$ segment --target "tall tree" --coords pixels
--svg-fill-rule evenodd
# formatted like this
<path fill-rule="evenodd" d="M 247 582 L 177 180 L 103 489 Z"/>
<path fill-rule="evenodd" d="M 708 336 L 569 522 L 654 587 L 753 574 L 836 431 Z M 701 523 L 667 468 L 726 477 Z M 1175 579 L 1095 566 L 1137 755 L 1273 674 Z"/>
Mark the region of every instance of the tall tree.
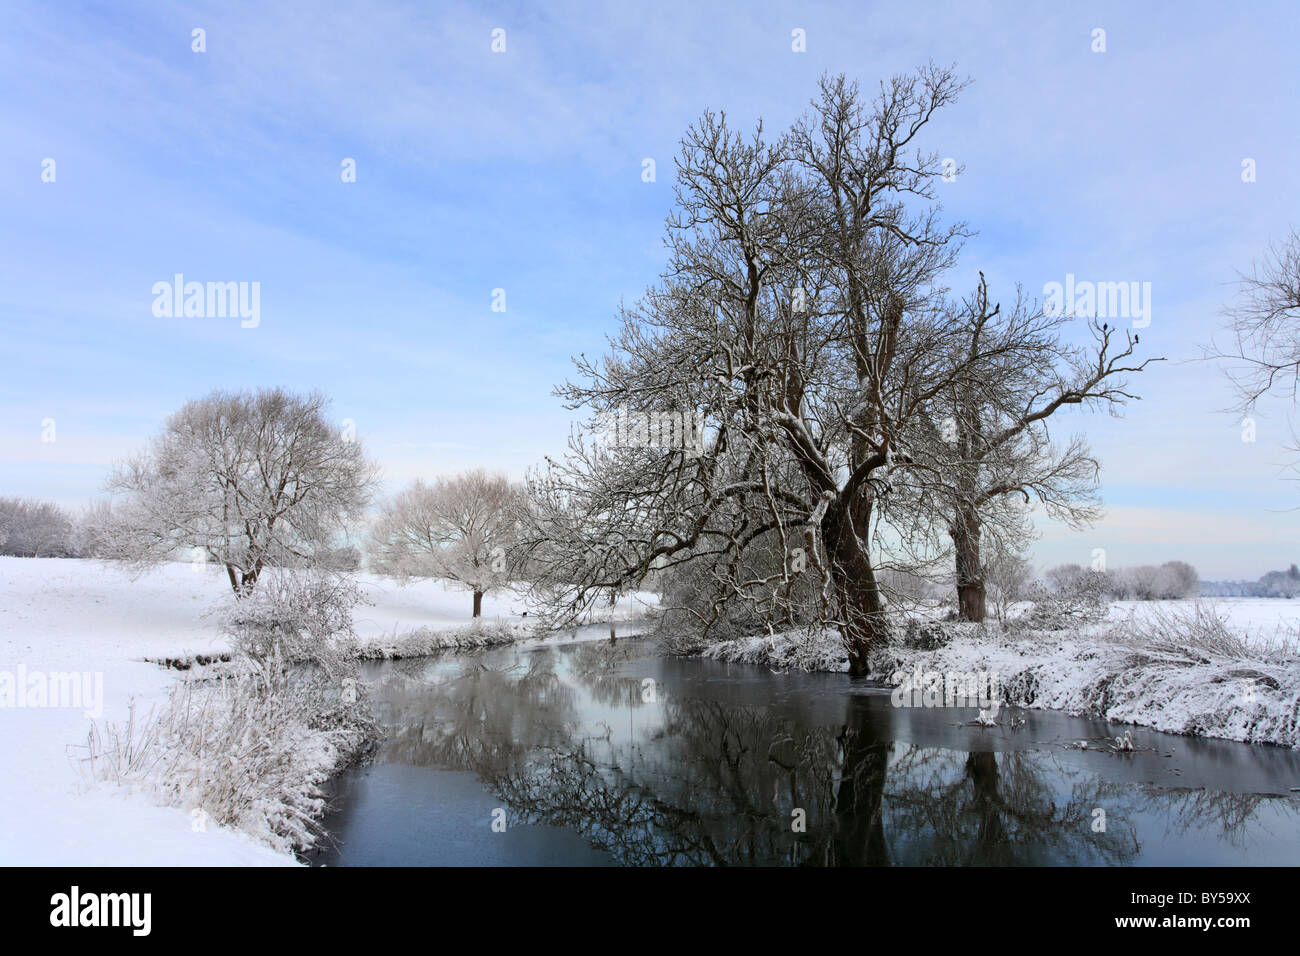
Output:
<path fill-rule="evenodd" d="M 570 406 L 600 413 L 621 407 L 644 413 L 690 410 L 704 417 L 708 438 L 702 449 L 593 447 L 581 433 L 573 437 L 569 455 L 533 479 L 536 524 L 530 545 L 548 569 L 559 612 L 573 613 L 603 592 L 640 580 L 653 566 L 705 560 L 716 583 L 714 599 L 701 615 L 706 630 L 729 600 L 760 604 L 769 620 L 789 617 L 795 576 L 807 571 L 818 583 L 811 613 L 818 622 L 840 629 L 853 673 L 866 673 L 871 642 L 887 627 L 873 553 L 927 547 L 934 532 L 915 508 L 930 493 L 921 479 L 894 482 L 912 464 L 934 401 L 975 370 L 959 349 L 963 328 L 940 308 L 938 281 L 957 253 L 965 228 L 940 225 L 933 189 L 942 171 L 937 157 L 918 150 L 917 139 L 936 112 L 952 101 L 963 85 L 947 70 L 931 67 L 890 80 L 870 106 L 844 78 L 825 78 L 810 117 L 773 142 L 732 132 L 723 117 L 708 114 L 687 132 L 678 164 L 677 208 L 668 223 L 669 264 L 659 285 L 624 316 L 605 361 L 576 360 L 580 379 L 558 390 Z M 775 538 L 784 559 L 778 568 L 759 571 L 749 555 Z"/>
<path fill-rule="evenodd" d="M 1009 310 L 991 302 L 983 274 L 974 293 L 960 304 L 952 320 L 962 329 L 962 362 L 976 373 L 957 377 L 936 404 L 940 442 L 929 445 L 940 453 L 928 466 L 937 476 L 954 550 L 959 613 L 964 620 L 983 621 L 986 615 L 985 567 L 980 546 L 986 533 L 995 535 L 1000 552 L 1019 553 L 1028 533 L 1027 506 L 1036 501 L 1050 516 L 1076 529 L 1094 521 L 1100 511 L 1096 496 L 1100 467 L 1082 436 L 1074 435 L 1064 445 L 1053 442 L 1049 427 L 1059 413 L 1071 407 L 1104 408 L 1114 413 L 1135 396 L 1127 390 L 1125 375 L 1140 372 L 1157 359 L 1136 360 L 1134 336 L 1091 318 L 1087 326 L 1093 340 L 1090 347 L 1070 345 L 1064 336 L 1075 315 L 1048 316 L 1030 304 L 1020 292 Z"/>

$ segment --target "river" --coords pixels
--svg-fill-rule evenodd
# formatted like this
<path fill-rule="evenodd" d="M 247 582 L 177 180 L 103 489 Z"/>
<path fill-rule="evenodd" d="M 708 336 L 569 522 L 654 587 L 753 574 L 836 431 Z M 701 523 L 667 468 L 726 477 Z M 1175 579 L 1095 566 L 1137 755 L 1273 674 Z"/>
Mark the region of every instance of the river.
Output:
<path fill-rule="evenodd" d="M 367 665 L 364 676 L 385 736 L 374 763 L 348 771 L 334 782 L 326 825 L 332 836 L 309 859 L 317 865 L 1105 865 L 1295 865 L 1300 856 L 1300 759 L 1297 751 L 1170 735 L 1052 712 L 1003 708 L 996 727 L 978 726 L 970 709 L 895 707 L 887 690 L 839 674 L 773 673 L 762 667 L 659 656 L 648 640 L 622 639 L 488 649 Z M 1105 741 L 1129 729 L 1136 752 L 1113 753 Z"/>

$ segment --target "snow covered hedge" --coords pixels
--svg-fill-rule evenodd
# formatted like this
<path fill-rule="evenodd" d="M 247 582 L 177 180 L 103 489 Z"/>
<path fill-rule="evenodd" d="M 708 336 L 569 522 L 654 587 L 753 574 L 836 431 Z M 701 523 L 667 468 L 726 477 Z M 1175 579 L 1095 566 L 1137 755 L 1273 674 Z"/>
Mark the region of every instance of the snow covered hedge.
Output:
<path fill-rule="evenodd" d="M 731 662 L 756 664 L 779 670 L 848 672 L 848 658 L 839 632 L 828 627 L 784 632 L 716 642 L 697 647 L 682 644 L 670 645 L 670 652 Z M 892 672 L 894 665 L 904 660 L 915 660 L 915 652 L 933 650 L 947 645 L 961 637 L 979 638 L 986 633 L 984 625 L 961 622 L 910 619 L 904 627 L 898 630 L 895 642 L 874 648 L 872 655 L 872 673 L 879 678 L 880 672 Z"/>
<path fill-rule="evenodd" d="M 126 723 L 92 727 L 80 762 L 90 783 L 106 782 L 149 793 L 158 803 L 190 810 L 197 829 L 213 825 L 239 829 L 282 853 L 309 848 L 321 834 L 319 822 L 326 808 L 321 787 L 329 777 L 365 753 L 379 732 L 364 698 L 364 686 L 359 679 L 357 640 L 352 625 L 352 610 L 362 597 L 354 582 L 341 575 L 310 568 L 304 571 L 276 570 L 264 576 L 257 589 L 222 608 L 220 622 L 234 649 L 230 659 L 185 671 L 187 676 L 173 688 L 164 707 L 140 719 L 133 705 Z"/>
<path fill-rule="evenodd" d="M 702 657 L 729 662 L 757 664 L 778 670 L 835 671 L 848 671 L 848 659 L 843 643 L 837 631 L 825 629 L 785 632 L 718 642 L 705 646 L 697 652 Z"/>

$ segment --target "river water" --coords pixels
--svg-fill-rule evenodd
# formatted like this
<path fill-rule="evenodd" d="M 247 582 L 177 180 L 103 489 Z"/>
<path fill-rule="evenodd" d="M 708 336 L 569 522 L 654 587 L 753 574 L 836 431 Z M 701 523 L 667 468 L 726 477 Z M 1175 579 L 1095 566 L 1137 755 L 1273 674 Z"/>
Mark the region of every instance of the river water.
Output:
<path fill-rule="evenodd" d="M 1295 865 L 1300 856 L 1300 757 L 1296 751 L 1163 734 L 1043 711 L 1002 709 L 995 727 L 977 726 L 971 709 L 894 707 L 888 691 L 838 674 L 773 673 L 762 667 L 658 656 L 649 641 L 624 639 L 461 652 L 367 665 L 364 677 L 386 737 L 373 764 L 349 771 L 334 783 L 328 840 L 311 861 L 328 865 Z M 1128 729 L 1138 751 L 1113 753 L 1104 741 Z"/>

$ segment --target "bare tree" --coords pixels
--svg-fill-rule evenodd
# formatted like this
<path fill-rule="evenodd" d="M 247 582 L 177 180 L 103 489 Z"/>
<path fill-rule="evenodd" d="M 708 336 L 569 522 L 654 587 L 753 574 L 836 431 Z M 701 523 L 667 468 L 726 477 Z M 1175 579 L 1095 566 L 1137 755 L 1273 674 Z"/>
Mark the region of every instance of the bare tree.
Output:
<path fill-rule="evenodd" d="M 357 517 L 370 501 L 376 473 L 357 442 L 346 437 L 324 416 L 328 402 L 319 392 L 300 397 L 276 388 L 249 392 L 217 392 L 189 403 L 171 417 L 145 452 L 116 469 L 108 487 L 122 496 L 113 509 L 109 528 L 100 536 L 107 556 L 142 564 L 157 562 L 180 549 L 197 549 L 226 569 L 232 589 L 238 597 L 250 594 L 265 567 L 310 564 L 319 554 L 335 547 L 349 520 Z"/>
<path fill-rule="evenodd" d="M 1228 331 L 1233 341 L 1229 349 L 1207 349 L 1207 357 L 1225 359 L 1234 363 L 1226 372 L 1236 390 L 1241 410 L 1249 410 L 1268 393 L 1290 394 L 1293 404 L 1300 396 L 1300 233 L 1293 229 L 1286 240 L 1272 245 L 1254 266 L 1250 275 L 1241 275 L 1239 299 L 1228 310 Z"/>
<path fill-rule="evenodd" d="M 1106 409 L 1113 414 L 1135 395 L 1126 390 L 1125 374 L 1140 372 L 1157 359 L 1135 360 L 1135 339 L 1127 330 L 1117 342 L 1117 330 L 1106 323 L 1088 321 L 1094 344 L 1088 349 L 1067 344 L 1062 335 L 1074 315 L 1048 316 L 1018 293 L 1010 310 L 991 303 L 983 273 L 975 293 L 959 306 L 953 319 L 963 330 L 964 365 L 973 373 L 954 377 L 950 388 L 936 403 L 941 452 L 931 466 L 937 472 L 955 555 L 959 615 L 965 620 L 984 621 L 986 608 L 981 541 L 986 532 L 994 535 L 1001 551 L 1013 553 L 1022 550 L 1029 529 L 1024 509 L 1013 507 L 1015 497 L 1026 507 L 1035 501 L 1052 517 L 1076 528 L 1090 524 L 1101 512 L 1096 497 L 1099 466 L 1081 435 L 1062 445 L 1054 443 L 1048 427 L 1053 416 L 1071 406 Z"/>
<path fill-rule="evenodd" d="M 1004 546 L 997 546 L 985 557 L 983 565 L 983 579 L 989 585 L 995 614 L 1000 624 L 1006 624 L 1013 605 L 1030 597 L 1034 582 L 1033 568 L 1023 555 Z"/>
<path fill-rule="evenodd" d="M 624 407 L 644 413 L 690 410 L 704 418 L 708 439 L 700 449 L 592 448 L 580 431 L 571 442 L 570 454 L 533 479 L 535 525 L 528 546 L 548 569 L 559 612 L 572 614 L 608 591 L 640 580 L 654 566 L 694 561 L 713 582 L 712 599 L 694 613 L 707 633 L 731 600 L 749 601 L 773 624 L 799 613 L 841 630 L 853 674 L 866 673 L 870 645 L 887 627 L 876 559 L 904 568 L 926 561 L 935 544 L 926 474 L 916 468 L 932 404 L 972 368 L 958 347 L 963 331 L 940 307 L 939 278 L 954 260 L 965 228 L 939 225 L 933 190 L 941 171 L 938 158 L 917 149 L 920 132 L 963 86 L 950 72 L 933 66 L 890 80 L 870 106 L 845 79 L 824 78 L 811 116 L 774 142 L 740 136 L 711 113 L 687 132 L 678 164 L 677 208 L 668 224 L 669 265 L 661 282 L 624 319 L 605 361 L 577 360 L 581 380 L 558 390 L 569 406 L 601 413 Z M 774 569 L 749 559 L 754 548 L 769 549 L 774 537 L 782 560 Z M 811 602 L 797 594 L 803 575 L 815 583 Z"/>
<path fill-rule="evenodd" d="M 509 583 L 522 490 L 503 475 L 490 475 L 479 469 L 449 478 L 437 478 L 432 485 L 418 480 L 384 505 L 372 532 L 371 558 L 375 570 L 401 578 L 445 578 L 473 592 L 473 617 L 481 616 L 483 595 Z"/>

